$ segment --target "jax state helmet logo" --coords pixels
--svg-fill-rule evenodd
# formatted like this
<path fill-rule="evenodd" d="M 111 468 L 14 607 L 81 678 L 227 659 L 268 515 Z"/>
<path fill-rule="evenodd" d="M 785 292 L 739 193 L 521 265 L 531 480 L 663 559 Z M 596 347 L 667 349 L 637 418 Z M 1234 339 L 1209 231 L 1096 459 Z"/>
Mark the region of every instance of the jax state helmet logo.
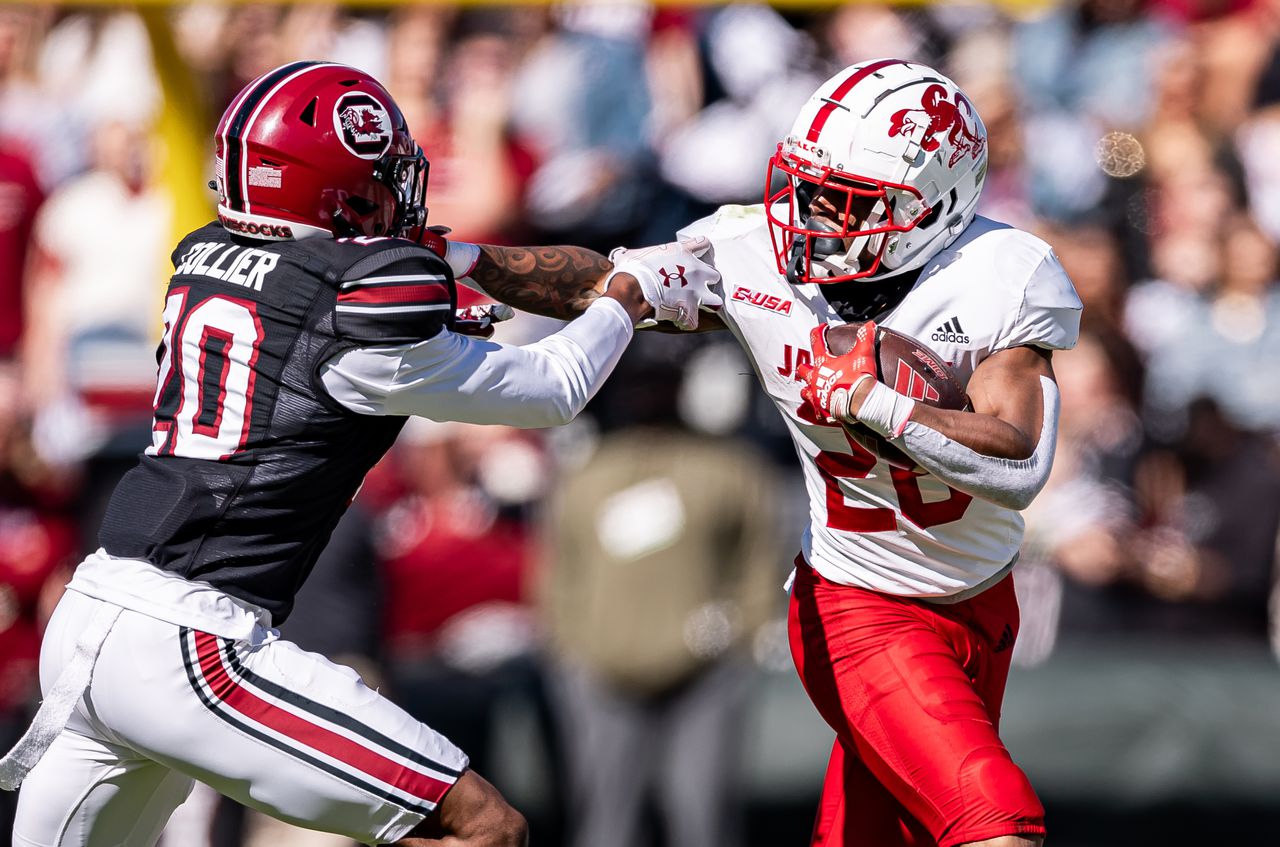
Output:
<path fill-rule="evenodd" d="M 926 89 L 921 99 L 921 106 L 917 109 L 901 109 L 892 115 L 888 136 L 911 136 L 923 127 L 920 143 L 923 150 L 933 152 L 940 148 L 939 136 L 944 134 L 952 148 L 948 166 L 953 167 L 960 158 L 967 154 L 977 159 L 985 148 L 986 141 L 969 127 L 974 118 L 974 110 L 965 97 L 957 91 L 954 104 L 947 99 L 947 89 L 941 85 L 933 84 Z"/>
<path fill-rule="evenodd" d="M 344 95 L 337 101 L 334 112 L 334 122 L 335 128 L 344 146 L 357 157 L 372 161 L 382 156 L 392 143 L 392 122 L 387 109 L 372 95 L 362 92 L 353 92 Z"/>

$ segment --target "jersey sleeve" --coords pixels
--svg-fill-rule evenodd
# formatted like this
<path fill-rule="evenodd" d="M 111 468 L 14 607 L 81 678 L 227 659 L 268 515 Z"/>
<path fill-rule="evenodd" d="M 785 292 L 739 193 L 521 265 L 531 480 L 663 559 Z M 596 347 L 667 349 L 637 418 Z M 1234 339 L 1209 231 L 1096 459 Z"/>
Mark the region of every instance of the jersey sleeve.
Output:
<path fill-rule="evenodd" d="M 995 349 L 1005 349 L 1018 346 L 1032 346 L 1050 350 L 1066 350 L 1075 347 L 1079 336 L 1082 303 L 1056 255 L 1051 250 L 1039 262 L 1029 277 L 1023 290 L 1021 300 L 1009 326 Z"/>
<path fill-rule="evenodd" d="M 676 240 L 682 241 L 705 236 L 712 244 L 712 252 L 702 258 L 718 268 L 715 251 L 733 250 L 735 242 L 763 226 L 765 221 L 763 205 L 727 205 L 721 207 L 711 214 L 682 227 L 676 234 Z M 715 293 L 726 299 L 730 280 L 723 278 L 709 288 Z M 719 314 L 722 319 L 728 318 L 729 310 L 724 310 Z"/>
<path fill-rule="evenodd" d="M 429 340 L 410 345 L 353 348 L 324 365 L 320 378 L 329 395 L 350 411 L 368 415 L 419 415 L 433 420 L 536 428 L 564 424 L 576 416 L 608 377 L 632 336 L 632 322 L 623 308 L 611 298 L 599 298 L 580 317 L 549 337 L 522 347 L 483 341 L 446 331 Z"/>
<path fill-rule="evenodd" d="M 764 225 L 765 217 L 763 205 L 758 204 L 749 206 L 735 205 L 727 205 L 719 208 L 712 214 L 692 222 L 679 230 L 676 236 L 677 241 L 703 236 L 713 241 L 723 241 L 743 236 Z"/>
<path fill-rule="evenodd" d="M 342 338 L 360 345 L 379 345 L 412 343 L 432 338 L 451 324 L 456 306 L 456 295 L 452 274 L 447 264 L 433 253 L 416 245 L 392 242 L 392 246 L 367 252 L 348 267 L 339 279 L 335 312 L 337 334 Z"/>

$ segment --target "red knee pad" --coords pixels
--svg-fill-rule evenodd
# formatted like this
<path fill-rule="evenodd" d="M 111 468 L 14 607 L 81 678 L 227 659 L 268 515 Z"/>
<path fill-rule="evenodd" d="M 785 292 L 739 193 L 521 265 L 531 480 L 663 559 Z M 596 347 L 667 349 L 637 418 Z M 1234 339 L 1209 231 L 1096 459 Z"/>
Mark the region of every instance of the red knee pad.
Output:
<path fill-rule="evenodd" d="M 966 757 L 959 771 L 958 779 L 963 809 L 943 838 L 939 839 L 940 847 L 1008 835 L 1025 835 L 1044 834 L 1044 808 L 1026 776 L 1003 747 L 987 746 L 975 750 Z"/>

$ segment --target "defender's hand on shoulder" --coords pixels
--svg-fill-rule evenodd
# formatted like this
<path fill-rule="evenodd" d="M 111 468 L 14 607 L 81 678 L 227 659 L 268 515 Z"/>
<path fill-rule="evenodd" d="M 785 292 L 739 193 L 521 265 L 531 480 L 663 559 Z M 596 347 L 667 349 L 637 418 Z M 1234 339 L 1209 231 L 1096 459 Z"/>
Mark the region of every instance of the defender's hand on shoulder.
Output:
<path fill-rule="evenodd" d="M 653 309 L 653 321 L 670 321 L 681 330 L 690 331 L 698 329 L 699 310 L 716 311 L 723 306 L 723 299 L 709 288 L 720 281 L 720 273 L 709 263 L 711 246 L 707 238 L 698 238 L 683 242 L 673 242 L 652 247 L 636 249 L 617 248 L 609 255 L 615 266 L 606 281 L 608 297 L 613 292 L 613 285 L 634 282 L 645 302 Z"/>

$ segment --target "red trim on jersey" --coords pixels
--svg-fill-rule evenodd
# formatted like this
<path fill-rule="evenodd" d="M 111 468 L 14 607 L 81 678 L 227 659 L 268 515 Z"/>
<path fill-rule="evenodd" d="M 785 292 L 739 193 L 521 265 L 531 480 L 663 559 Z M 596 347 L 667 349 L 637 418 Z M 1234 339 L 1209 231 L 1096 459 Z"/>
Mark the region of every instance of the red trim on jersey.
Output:
<path fill-rule="evenodd" d="M 342 292 L 338 296 L 338 302 L 346 304 L 395 304 L 400 305 L 421 304 L 432 304 L 450 301 L 450 294 L 447 287 L 438 283 L 417 285 L 394 285 L 361 287 Z"/>
<path fill-rule="evenodd" d="M 344 736 L 309 721 L 261 698 L 240 684 L 229 671 L 222 660 L 217 637 L 206 632 L 194 632 L 198 662 L 205 681 L 214 697 L 243 716 L 304 746 L 322 753 L 422 801 L 437 805 L 453 785 L 449 782 L 441 781 L 415 771 L 400 763 L 377 753 Z"/>
<path fill-rule="evenodd" d="M 834 90 L 826 100 L 815 116 L 807 135 L 807 140 L 811 142 L 817 142 L 821 132 L 830 115 L 837 108 L 840 101 L 860 82 L 877 71 L 885 67 L 897 64 L 909 64 L 903 60 L 893 59 L 888 59 L 875 62 L 860 69 L 854 73 Z"/>
<path fill-rule="evenodd" d="M 252 342 L 250 358 L 247 364 L 248 370 L 248 377 L 245 388 L 245 407 L 243 415 L 242 429 L 235 450 L 222 455 L 221 460 L 229 459 L 234 453 L 246 449 L 251 428 L 257 372 L 257 364 L 262 344 L 265 339 L 265 329 L 258 311 L 259 302 L 248 299 L 221 295 L 221 299 L 233 302 L 246 308 L 253 319 L 255 330 L 255 336 Z M 228 373 L 230 372 L 231 362 L 228 357 Z"/>
<path fill-rule="evenodd" d="M 178 373 L 178 353 L 175 349 L 178 328 L 185 322 L 185 310 L 189 289 L 188 285 L 171 289 L 167 297 L 164 313 L 169 313 L 169 305 L 174 298 L 178 298 L 178 304 L 170 321 L 165 324 L 162 342 L 164 352 L 158 365 L 157 386 L 152 405 L 153 417 L 153 432 L 163 432 L 165 437 L 157 446 L 153 436 L 153 446 L 157 455 L 163 455 L 172 452 L 172 438 L 175 431 L 176 413 L 163 421 L 159 418 L 161 405 L 166 391 Z M 181 391 L 180 381 L 177 390 Z"/>

